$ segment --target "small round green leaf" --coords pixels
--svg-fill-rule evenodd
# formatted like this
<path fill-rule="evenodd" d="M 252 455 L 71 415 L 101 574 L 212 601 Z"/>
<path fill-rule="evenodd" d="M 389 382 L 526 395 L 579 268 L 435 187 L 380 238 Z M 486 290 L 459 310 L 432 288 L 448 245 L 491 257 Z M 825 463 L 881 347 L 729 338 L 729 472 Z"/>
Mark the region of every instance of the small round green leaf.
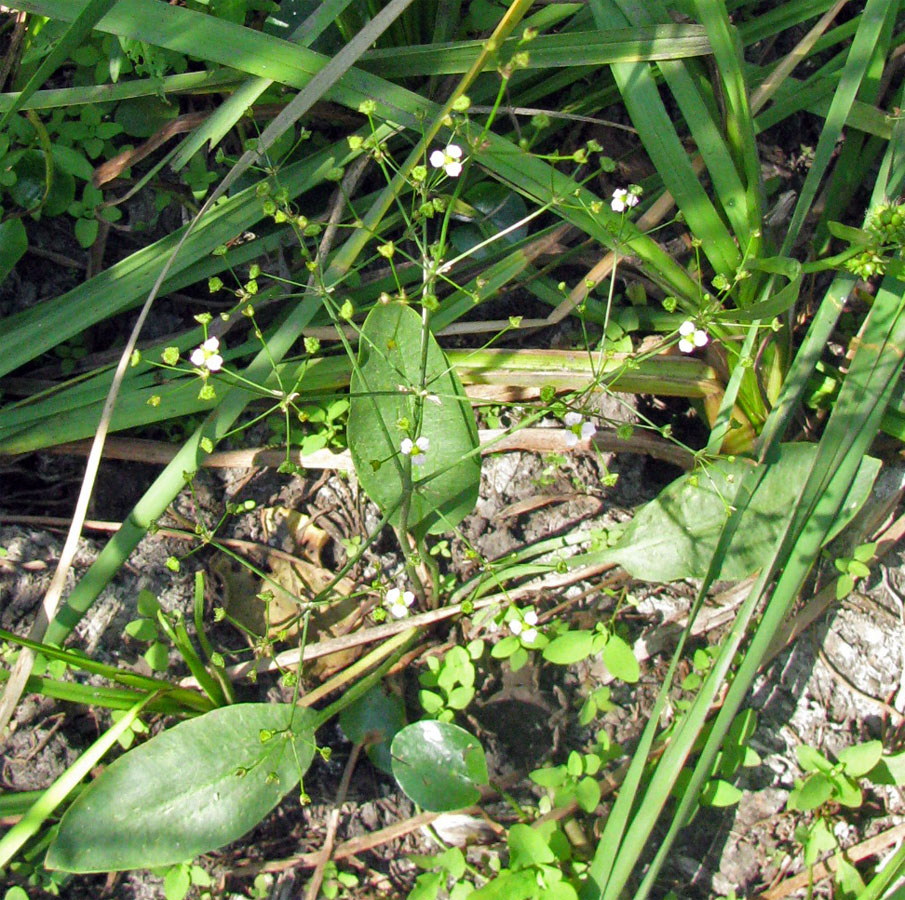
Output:
<path fill-rule="evenodd" d="M 601 793 L 600 787 L 596 780 L 590 776 L 586 776 L 578 782 L 576 792 L 576 800 L 580 808 L 588 814 L 593 813 L 600 801 Z"/>
<path fill-rule="evenodd" d="M 185 897 L 191 885 L 191 881 L 188 866 L 180 865 L 171 868 L 165 876 L 164 881 L 165 897 L 169 900 L 184 900 Z"/>
<path fill-rule="evenodd" d="M 816 773 L 808 778 L 797 793 L 797 808 L 802 811 L 809 811 L 817 808 L 827 801 L 833 795 L 833 786 L 830 780 L 821 773 Z"/>
<path fill-rule="evenodd" d="M 555 860 L 555 856 L 539 831 L 521 823 L 516 823 L 509 830 L 508 841 L 510 856 L 510 868 L 516 870 L 544 864 L 552 864 Z"/>
<path fill-rule="evenodd" d="M 535 783 L 543 787 L 558 787 L 565 781 L 567 774 L 566 767 L 561 765 L 534 770 L 529 774 L 529 778 Z"/>
<path fill-rule="evenodd" d="M 408 726 L 397 733 L 392 744 L 392 769 L 397 782 L 407 796 L 426 810 L 445 811 L 459 809 L 475 803 L 480 797 L 479 785 L 488 784 L 488 776 L 483 748 L 473 735 L 453 723 L 424 720 Z"/>
<path fill-rule="evenodd" d="M 157 641 L 148 648 L 143 655 L 146 661 L 153 671 L 158 672 L 165 672 L 169 664 L 168 649 L 167 644 Z"/>
<path fill-rule="evenodd" d="M 19 159 L 14 168 L 18 180 L 9 190 L 10 196 L 22 208 L 28 210 L 36 209 L 40 206 L 42 213 L 52 216 L 59 215 L 66 210 L 73 201 L 75 194 L 75 182 L 73 177 L 66 172 L 52 167 L 50 187 L 45 197 L 47 186 L 47 167 L 44 154 L 36 150 L 27 150 Z"/>
<path fill-rule="evenodd" d="M 129 136 L 145 138 L 149 137 L 173 119 L 177 117 L 179 113 L 178 105 L 170 103 L 156 96 L 145 96 L 124 100 L 117 107 L 115 113 L 115 120 Z"/>
<path fill-rule="evenodd" d="M 826 773 L 832 770 L 833 766 L 826 757 L 821 754 L 817 749 L 805 744 L 797 745 L 796 753 L 799 763 L 804 770 L 810 772 L 816 772 L 818 771 Z"/>
<path fill-rule="evenodd" d="M 130 621 L 125 627 L 125 632 L 131 637 L 139 641 L 149 642 L 157 639 L 158 635 L 158 629 L 156 623 L 150 619 L 146 618 L 141 618 Z"/>
<path fill-rule="evenodd" d="M 872 770 L 880 760 L 883 748 L 882 741 L 874 740 L 862 744 L 845 748 L 838 753 L 838 761 L 843 763 L 846 775 L 853 778 L 862 777 Z"/>
<path fill-rule="evenodd" d="M 613 634 L 609 638 L 603 650 L 603 659 L 606 666 L 613 675 L 628 683 L 636 683 L 640 677 L 640 667 L 632 649 L 627 642 L 617 635 Z"/>
<path fill-rule="evenodd" d="M 875 784 L 894 785 L 901 786 L 905 785 L 905 752 L 882 757 L 877 764 L 869 774 L 870 781 Z"/>
<path fill-rule="evenodd" d="M 59 144 L 53 144 L 51 150 L 54 164 L 62 170 L 85 181 L 91 181 L 95 169 L 83 154 L 72 148 Z"/>
<path fill-rule="evenodd" d="M 570 665 L 588 657 L 592 653 L 593 632 L 577 630 L 566 632 L 553 639 L 543 651 L 543 658 L 549 662 L 559 665 Z"/>
<path fill-rule="evenodd" d="M 515 650 L 519 648 L 520 644 L 519 639 L 513 635 L 508 635 L 492 646 L 491 656 L 496 659 L 502 659 L 510 657 Z"/>
<path fill-rule="evenodd" d="M 705 786 L 701 796 L 701 805 L 715 807 L 725 807 L 737 804 L 742 796 L 742 792 L 732 784 L 722 779 L 715 779 L 708 782 Z"/>

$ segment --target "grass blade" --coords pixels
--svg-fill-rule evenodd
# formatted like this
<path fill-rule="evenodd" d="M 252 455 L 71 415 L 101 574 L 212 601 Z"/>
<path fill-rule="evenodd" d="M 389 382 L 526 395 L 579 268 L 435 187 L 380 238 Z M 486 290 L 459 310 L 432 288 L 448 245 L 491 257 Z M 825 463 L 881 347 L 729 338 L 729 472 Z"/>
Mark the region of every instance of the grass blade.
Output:
<path fill-rule="evenodd" d="M 116 4 L 117 0 L 88 0 L 84 7 L 20 92 L 0 117 L 0 133 L 11 116 L 16 113 L 31 96 L 82 43 L 101 18 Z"/>

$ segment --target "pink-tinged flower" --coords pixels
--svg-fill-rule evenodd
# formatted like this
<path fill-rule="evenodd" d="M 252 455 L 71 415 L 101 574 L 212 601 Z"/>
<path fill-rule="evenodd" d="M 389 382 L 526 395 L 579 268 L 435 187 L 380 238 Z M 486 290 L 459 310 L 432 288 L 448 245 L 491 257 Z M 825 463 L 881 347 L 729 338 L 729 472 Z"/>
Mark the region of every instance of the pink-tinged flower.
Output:
<path fill-rule="evenodd" d="M 584 421 L 584 417 L 578 413 L 569 411 L 565 415 L 563 420 L 568 429 L 565 436 L 565 442 L 568 447 L 575 447 L 580 441 L 584 441 L 592 437 L 596 432 L 596 427 L 591 421 Z"/>
<path fill-rule="evenodd" d="M 204 368 L 211 372 L 215 372 L 221 369 L 223 364 L 223 359 L 219 352 L 220 343 L 217 337 L 209 337 L 198 347 L 193 351 L 190 357 L 191 364 L 199 368 Z"/>
<path fill-rule="evenodd" d="M 414 594 L 410 591 L 403 591 L 395 587 L 388 590 L 384 600 L 384 604 L 391 616 L 398 619 L 407 616 L 410 608 L 414 601 Z"/>
<path fill-rule="evenodd" d="M 623 188 L 619 188 L 614 190 L 611 202 L 611 207 L 614 212 L 621 213 L 626 211 L 626 209 L 637 206 L 640 201 L 639 195 Z"/>
<path fill-rule="evenodd" d="M 402 454 L 411 457 L 413 465 L 423 465 L 426 460 L 426 454 L 429 448 L 429 440 L 426 436 L 422 436 L 413 441 L 407 437 L 402 440 L 400 447 Z"/>
<path fill-rule="evenodd" d="M 437 149 L 432 152 L 429 159 L 431 165 L 435 168 L 443 168 L 447 176 L 454 178 L 461 174 L 463 168 L 461 161 L 463 154 L 461 147 L 455 144 L 450 144 L 443 150 Z"/>
<path fill-rule="evenodd" d="M 678 345 L 681 352 L 686 354 L 691 353 L 697 348 L 705 346 L 709 340 L 709 336 L 705 330 L 696 327 L 695 323 L 690 320 L 686 320 L 679 326 L 679 333 L 681 337 Z"/>

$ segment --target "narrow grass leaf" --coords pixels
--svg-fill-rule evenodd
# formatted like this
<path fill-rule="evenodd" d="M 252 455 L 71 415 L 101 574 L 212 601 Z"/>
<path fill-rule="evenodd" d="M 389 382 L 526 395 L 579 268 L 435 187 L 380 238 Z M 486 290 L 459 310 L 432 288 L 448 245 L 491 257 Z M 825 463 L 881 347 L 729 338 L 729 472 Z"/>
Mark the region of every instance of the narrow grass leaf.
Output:
<path fill-rule="evenodd" d="M 886 27 L 886 18 L 896 16 L 899 6 L 886 0 L 867 0 L 857 31 L 854 37 L 838 87 L 835 92 L 807 175 L 780 251 L 780 255 L 788 255 L 810 210 L 824 175 L 832 159 L 837 141 L 862 83 L 873 55 L 873 49 Z"/>
<path fill-rule="evenodd" d="M 168 75 L 159 80 L 150 78 L 122 80 L 116 83 L 41 90 L 35 92 L 20 105 L 23 110 L 33 110 L 64 108 L 81 105 L 105 103 L 140 97 L 191 92 L 207 89 L 213 92 L 237 86 L 243 79 L 242 75 L 227 70 Z M 7 111 L 16 103 L 19 93 L 2 93 L 0 97 L 0 111 Z"/>
<path fill-rule="evenodd" d="M 701 56 L 711 52 L 709 41 L 699 25 L 651 25 L 604 31 L 574 31 L 558 34 L 540 35 L 531 42 L 525 68 L 529 70 L 586 65 L 596 66 L 622 62 L 645 61 Z M 402 47 L 371 51 L 362 58 L 360 67 L 384 78 L 461 73 L 467 71 L 482 49 L 482 41 L 463 41 L 422 47 Z M 505 58 L 516 50 L 520 39 L 510 39 L 501 47 L 501 57 Z"/>
<path fill-rule="evenodd" d="M 116 4 L 119 0 L 88 0 L 62 36 L 42 62 L 21 91 L 0 117 L 0 134 L 13 114 L 20 109 L 29 98 L 84 41 L 101 18 Z"/>
<path fill-rule="evenodd" d="M 644 63 L 621 63 L 610 66 L 633 125 L 637 130 L 647 152 L 670 193 L 685 216 L 692 233 L 703 242 L 702 249 L 716 271 L 728 276 L 736 270 L 740 257 L 732 238 L 699 181 L 659 93 L 650 65 Z M 615 27 L 616 16 L 603 0 L 591 0 L 591 9 L 599 30 Z"/>

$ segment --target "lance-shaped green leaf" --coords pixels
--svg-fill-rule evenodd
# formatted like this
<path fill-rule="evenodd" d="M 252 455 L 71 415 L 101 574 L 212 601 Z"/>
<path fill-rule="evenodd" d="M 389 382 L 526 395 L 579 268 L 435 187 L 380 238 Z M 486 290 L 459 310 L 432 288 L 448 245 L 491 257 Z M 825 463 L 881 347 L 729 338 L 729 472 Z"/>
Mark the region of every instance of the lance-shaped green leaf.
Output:
<path fill-rule="evenodd" d="M 385 511 L 395 510 L 391 524 L 420 535 L 447 530 L 467 515 L 476 504 L 480 478 L 479 439 L 471 408 L 458 377 L 431 333 L 422 334 L 422 320 L 414 310 L 400 303 L 378 304 L 367 317 L 361 334 L 358 364 L 351 381 L 351 403 L 348 427 L 349 445 L 356 473 L 365 492 Z M 404 440 L 424 442 L 423 462 L 418 465 L 401 451 Z"/>
<path fill-rule="evenodd" d="M 170 728 L 118 759 L 81 794 L 64 816 L 44 863 L 49 868 L 73 872 L 101 872 L 169 865 L 181 862 L 234 841 L 258 823 L 298 781 L 311 764 L 314 753 L 314 712 L 280 704 L 239 704 L 218 709 Z"/>

